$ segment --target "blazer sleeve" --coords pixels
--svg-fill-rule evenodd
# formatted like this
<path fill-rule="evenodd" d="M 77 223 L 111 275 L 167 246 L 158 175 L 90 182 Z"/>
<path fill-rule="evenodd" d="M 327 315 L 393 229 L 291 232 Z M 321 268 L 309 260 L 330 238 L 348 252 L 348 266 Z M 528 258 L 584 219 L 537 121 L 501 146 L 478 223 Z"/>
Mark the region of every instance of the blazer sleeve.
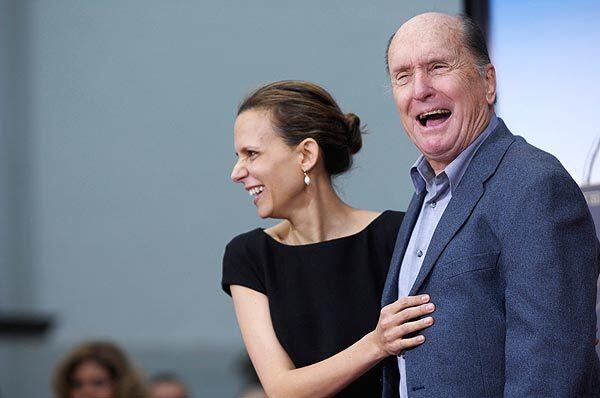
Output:
<path fill-rule="evenodd" d="M 511 214 L 503 228 L 501 264 L 505 283 L 506 338 L 505 343 L 505 397 L 580 397 L 585 395 L 598 370 L 594 344 L 595 334 L 595 306 L 599 251 L 592 219 L 580 189 L 562 167 L 561 170 L 545 171 L 514 188 Z"/>

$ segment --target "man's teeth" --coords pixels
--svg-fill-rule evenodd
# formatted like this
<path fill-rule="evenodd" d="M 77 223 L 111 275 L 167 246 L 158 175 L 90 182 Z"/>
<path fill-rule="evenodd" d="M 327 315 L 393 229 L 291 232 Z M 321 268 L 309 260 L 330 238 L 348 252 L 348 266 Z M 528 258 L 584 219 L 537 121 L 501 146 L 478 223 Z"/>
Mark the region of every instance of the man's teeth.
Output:
<path fill-rule="evenodd" d="M 255 187 L 248 190 L 249 195 L 251 196 L 255 196 L 262 192 L 264 190 L 264 186 L 258 186 L 260 187 Z"/>
<path fill-rule="evenodd" d="M 443 109 L 439 109 L 420 114 L 418 117 L 421 120 L 423 120 L 430 116 L 438 114 L 450 114 L 450 111 Z"/>

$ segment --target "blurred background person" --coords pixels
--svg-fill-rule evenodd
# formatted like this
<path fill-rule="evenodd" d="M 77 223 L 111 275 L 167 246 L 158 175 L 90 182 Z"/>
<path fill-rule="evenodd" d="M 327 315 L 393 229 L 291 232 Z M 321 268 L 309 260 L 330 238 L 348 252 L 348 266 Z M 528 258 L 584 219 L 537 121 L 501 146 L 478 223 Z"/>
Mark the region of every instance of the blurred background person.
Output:
<path fill-rule="evenodd" d="M 165 372 L 161 373 L 158 373 L 151 377 L 148 386 L 149 398 L 190 398 L 186 384 L 180 377 L 173 373 L 169 372 Z"/>
<path fill-rule="evenodd" d="M 259 383 L 255 385 L 250 385 L 245 387 L 242 392 L 240 396 L 240 398 L 267 398 L 264 391 Z"/>
<path fill-rule="evenodd" d="M 240 356 L 237 365 L 237 370 L 240 377 L 243 381 L 243 386 L 238 398 L 266 398 L 266 395 L 250 359 L 245 351 Z"/>
<path fill-rule="evenodd" d="M 143 398 L 147 397 L 140 375 L 123 350 L 113 343 L 102 341 L 90 341 L 75 347 L 56 367 L 53 382 L 54 398 Z"/>

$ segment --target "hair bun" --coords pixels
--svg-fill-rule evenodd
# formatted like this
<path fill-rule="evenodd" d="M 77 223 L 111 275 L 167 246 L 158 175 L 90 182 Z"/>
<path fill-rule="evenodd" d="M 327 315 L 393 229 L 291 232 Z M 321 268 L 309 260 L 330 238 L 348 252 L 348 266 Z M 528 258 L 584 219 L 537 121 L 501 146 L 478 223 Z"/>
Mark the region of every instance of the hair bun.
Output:
<path fill-rule="evenodd" d="M 348 145 L 348 149 L 350 154 L 356 154 L 362 147 L 362 137 L 363 131 L 360 125 L 360 119 L 355 113 L 349 113 L 345 115 L 348 128 L 348 133 L 347 137 Z"/>

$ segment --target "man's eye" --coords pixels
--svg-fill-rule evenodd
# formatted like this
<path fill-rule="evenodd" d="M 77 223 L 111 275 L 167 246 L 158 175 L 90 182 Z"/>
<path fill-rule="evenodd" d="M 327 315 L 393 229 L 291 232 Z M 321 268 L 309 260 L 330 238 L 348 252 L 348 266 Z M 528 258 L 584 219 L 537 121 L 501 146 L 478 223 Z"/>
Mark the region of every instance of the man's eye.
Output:
<path fill-rule="evenodd" d="M 447 66 L 444 64 L 435 64 L 432 66 L 432 70 L 437 71 L 443 71 L 447 69 Z"/>
<path fill-rule="evenodd" d="M 395 83 L 399 85 L 403 85 L 407 83 L 409 78 L 408 74 L 398 74 L 395 79 Z"/>
<path fill-rule="evenodd" d="M 256 155 L 257 155 L 259 154 L 255 151 L 249 151 L 247 152 L 248 158 L 252 159 L 256 157 Z"/>

